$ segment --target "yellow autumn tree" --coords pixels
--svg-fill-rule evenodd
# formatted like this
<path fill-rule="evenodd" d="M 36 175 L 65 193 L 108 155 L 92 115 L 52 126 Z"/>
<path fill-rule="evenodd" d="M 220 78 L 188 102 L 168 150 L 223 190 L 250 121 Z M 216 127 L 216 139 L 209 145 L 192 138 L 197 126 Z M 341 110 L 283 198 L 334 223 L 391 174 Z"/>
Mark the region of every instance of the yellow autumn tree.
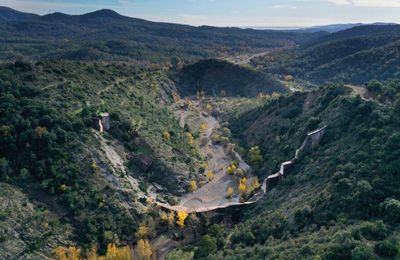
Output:
<path fill-rule="evenodd" d="M 251 189 L 252 191 L 258 189 L 260 187 L 260 183 L 258 179 L 256 178 L 252 181 L 251 185 Z"/>
<path fill-rule="evenodd" d="M 97 260 L 100 258 L 97 255 L 97 247 L 96 245 L 92 245 L 92 246 L 88 252 L 87 251 L 86 258 L 88 260 Z"/>
<path fill-rule="evenodd" d="M 175 213 L 176 212 L 172 211 L 168 214 L 168 224 L 169 226 L 173 226 L 175 222 Z"/>
<path fill-rule="evenodd" d="M 107 250 L 105 256 L 97 256 L 97 246 L 92 246 L 90 250 L 87 252 L 86 257 L 81 256 L 81 250 L 75 247 L 57 247 L 54 251 L 56 256 L 58 260 L 80 260 L 84 259 L 91 260 L 133 260 L 133 249 L 129 246 L 118 247 L 113 243 L 107 245 Z"/>
<path fill-rule="evenodd" d="M 195 180 L 193 180 L 190 182 L 189 189 L 190 192 L 195 192 L 193 191 L 197 190 L 197 184 Z"/>
<path fill-rule="evenodd" d="M 138 241 L 138 254 L 140 259 L 143 260 L 150 260 L 153 253 L 152 250 L 151 246 L 148 240 L 146 240 L 142 239 Z"/>
<path fill-rule="evenodd" d="M 189 132 L 187 132 L 186 135 L 188 144 L 193 145 L 194 143 L 194 139 L 193 135 Z"/>
<path fill-rule="evenodd" d="M 233 188 L 232 187 L 228 187 L 226 191 L 226 196 L 227 198 L 231 198 L 234 192 Z"/>
<path fill-rule="evenodd" d="M 213 171 L 209 170 L 206 172 L 206 176 L 208 180 L 208 181 L 212 181 L 215 177 L 215 175 Z"/>
<path fill-rule="evenodd" d="M 105 257 L 98 257 L 98 260 L 133 260 L 133 251 L 131 247 L 129 246 L 117 247 L 114 243 L 110 243 L 109 245 L 108 243 L 106 255 Z"/>
<path fill-rule="evenodd" d="M 184 228 L 185 227 L 185 223 L 184 223 L 186 218 L 187 218 L 189 214 L 185 211 L 178 211 L 177 215 L 178 219 L 176 223 L 177 223 L 177 224 L 180 228 Z"/>
<path fill-rule="evenodd" d="M 171 137 L 170 133 L 166 131 L 164 132 L 163 133 L 163 138 L 165 142 L 169 141 Z"/>
<path fill-rule="evenodd" d="M 72 246 L 67 248 L 65 247 L 57 247 L 54 251 L 54 252 L 56 256 L 59 260 L 77 260 L 81 259 L 81 255 L 80 254 L 81 250 L 75 247 Z"/>
<path fill-rule="evenodd" d="M 141 225 L 140 224 L 136 234 L 138 238 L 143 238 L 147 237 L 149 233 L 149 229 L 146 225 L 142 224 Z"/>
<path fill-rule="evenodd" d="M 67 251 L 68 249 L 64 247 L 58 247 L 54 249 L 54 253 L 56 257 L 60 260 L 65 260 L 69 259 L 67 257 Z"/>
<path fill-rule="evenodd" d="M 160 214 L 160 220 L 165 223 L 169 222 L 168 221 L 168 216 L 166 212 L 162 211 Z"/>
<path fill-rule="evenodd" d="M 90 166 L 93 172 L 97 174 L 100 172 L 100 169 L 97 164 L 96 160 L 93 159 L 91 164 Z"/>
<path fill-rule="evenodd" d="M 246 178 L 242 178 L 240 181 L 239 186 L 239 191 L 242 195 L 243 194 L 247 191 L 247 180 Z"/>
<path fill-rule="evenodd" d="M 200 124 L 200 132 L 205 133 L 208 128 L 208 124 L 204 122 Z"/>
<path fill-rule="evenodd" d="M 228 165 L 227 172 L 229 174 L 234 174 L 237 168 L 235 164 L 234 163 L 230 163 L 232 164 Z"/>

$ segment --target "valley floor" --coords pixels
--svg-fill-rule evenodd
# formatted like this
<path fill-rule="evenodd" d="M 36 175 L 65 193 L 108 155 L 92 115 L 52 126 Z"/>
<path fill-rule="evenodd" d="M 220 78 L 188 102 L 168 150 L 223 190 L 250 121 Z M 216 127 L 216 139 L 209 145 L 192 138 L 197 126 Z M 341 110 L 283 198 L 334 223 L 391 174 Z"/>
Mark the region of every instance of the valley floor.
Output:
<path fill-rule="evenodd" d="M 206 159 L 207 165 L 207 171 L 212 171 L 214 174 L 214 178 L 203 186 L 193 192 L 185 194 L 184 196 L 180 197 L 178 205 L 173 206 L 159 202 L 157 203 L 161 206 L 175 211 L 182 210 L 189 212 L 204 212 L 219 208 L 224 208 L 233 205 L 242 204 L 239 200 L 238 182 L 237 177 L 227 174 L 227 169 L 229 165 L 233 160 L 237 160 L 240 167 L 248 172 L 250 168 L 238 154 L 233 158 L 229 155 L 227 149 L 221 144 L 214 144 L 211 140 L 211 136 L 213 132 L 220 128 L 220 124 L 217 118 L 206 114 L 202 102 L 197 100 L 191 100 L 192 105 L 192 109 L 184 109 L 177 107 L 175 113 L 179 118 L 182 126 L 188 124 L 190 128 L 198 129 L 201 124 L 207 125 L 207 129 L 201 134 L 200 139 L 203 138 L 206 140 L 205 145 L 200 145 L 200 151 Z M 234 191 L 233 196 L 227 199 L 226 192 L 228 187 L 232 187 Z"/>

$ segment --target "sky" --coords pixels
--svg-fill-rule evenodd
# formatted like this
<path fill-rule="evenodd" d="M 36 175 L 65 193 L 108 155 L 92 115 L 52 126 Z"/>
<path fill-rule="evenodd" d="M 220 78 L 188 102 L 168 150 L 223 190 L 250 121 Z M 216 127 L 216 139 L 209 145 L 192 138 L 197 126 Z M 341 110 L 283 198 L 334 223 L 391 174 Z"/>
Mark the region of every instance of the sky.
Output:
<path fill-rule="evenodd" d="M 247 27 L 301 27 L 341 23 L 350 23 L 361 22 L 365 23 L 380 22 L 391 22 L 400 23 L 400 0 L 84 0 L 0 0 L 0 6 L 7 6 L 22 11 L 43 14 L 58 12 L 73 14 L 81 14 L 101 9 L 111 9 L 123 15 L 155 21 L 170 22 L 197 25 L 232 26 Z"/>

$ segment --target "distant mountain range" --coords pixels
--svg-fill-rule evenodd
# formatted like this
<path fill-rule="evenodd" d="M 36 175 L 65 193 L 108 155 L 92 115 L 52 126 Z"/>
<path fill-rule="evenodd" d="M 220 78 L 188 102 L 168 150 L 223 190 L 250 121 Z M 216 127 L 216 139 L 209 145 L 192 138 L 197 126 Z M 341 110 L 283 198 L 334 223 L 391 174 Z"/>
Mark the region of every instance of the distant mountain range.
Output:
<path fill-rule="evenodd" d="M 206 26 L 197 27 L 177 24 L 152 22 L 140 19 L 123 16 L 111 10 L 101 10 L 81 15 L 69 15 L 61 13 L 54 13 L 41 16 L 17 11 L 6 7 L 0 7 L 0 48 L 0 57 L 4 60 L 11 60 L 21 57 L 33 60 L 44 59 L 95 60 L 149 61 L 154 62 L 167 61 L 174 57 L 183 57 L 187 59 L 199 59 L 246 53 L 260 52 L 267 49 L 290 46 L 304 41 L 310 38 L 310 33 L 301 33 L 277 31 L 267 31 L 233 28 L 222 28 Z M 315 38 L 323 34 L 314 33 Z"/>
<path fill-rule="evenodd" d="M 323 31 L 331 33 L 339 32 L 340 31 L 349 29 L 360 26 L 371 25 L 394 25 L 394 23 L 375 23 L 371 24 L 357 23 L 351 23 L 347 24 L 333 24 L 329 25 L 315 26 L 307 28 L 302 28 L 298 30 L 309 32 L 314 32 Z"/>
<path fill-rule="evenodd" d="M 309 27 L 293 26 L 272 26 L 270 27 L 266 26 L 262 26 L 248 27 L 250 28 L 258 30 L 275 30 L 290 31 L 311 32 L 309 33 L 316 32 L 324 32 L 333 33 L 338 32 L 344 30 L 350 29 L 354 27 L 366 25 L 395 25 L 395 23 L 374 23 L 370 24 L 360 23 L 349 23 L 347 24 L 335 24 L 316 26 Z"/>
<path fill-rule="evenodd" d="M 378 25 L 374 24 L 354 27 L 349 29 L 330 34 L 325 35 L 296 48 L 275 53 L 265 59 L 253 60 L 253 64 L 265 66 L 267 71 L 280 74 L 288 74 L 319 83 L 330 81 L 340 81 L 356 83 L 363 83 L 368 80 L 375 79 L 385 80 L 392 78 L 400 77 L 400 25 L 391 24 L 383 25 Z"/>
<path fill-rule="evenodd" d="M 285 49 L 280 52 L 271 54 L 273 59 L 257 58 L 253 60 L 254 64 L 264 66 L 267 72 L 282 74 L 289 74 L 309 80 L 320 82 L 336 80 L 350 81 L 359 83 L 372 78 L 385 79 L 399 75 L 399 55 L 400 25 L 380 23 L 368 25 L 357 24 L 337 24 L 294 30 L 262 30 L 204 26 L 199 27 L 168 23 L 161 23 L 123 16 L 111 10 L 101 10 L 81 15 L 71 15 L 60 13 L 54 13 L 41 16 L 17 11 L 6 7 L 0 7 L 0 60 L 7 61 L 23 58 L 29 60 L 61 60 L 98 61 L 119 61 L 141 63 L 165 63 L 177 58 L 187 61 L 194 61 L 211 58 L 218 58 L 243 54 L 258 53 L 273 49 Z"/>

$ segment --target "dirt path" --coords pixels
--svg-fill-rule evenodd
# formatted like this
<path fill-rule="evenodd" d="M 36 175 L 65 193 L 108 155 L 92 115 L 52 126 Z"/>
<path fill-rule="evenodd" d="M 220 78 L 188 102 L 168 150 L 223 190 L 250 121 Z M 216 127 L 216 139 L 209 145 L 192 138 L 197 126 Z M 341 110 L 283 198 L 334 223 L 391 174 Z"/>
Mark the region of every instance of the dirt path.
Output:
<path fill-rule="evenodd" d="M 367 91 L 366 88 L 359 86 L 352 85 L 348 84 L 343 85 L 345 86 L 352 89 L 353 94 L 355 95 L 359 95 L 361 98 L 366 99 L 365 96 Z"/>
<path fill-rule="evenodd" d="M 386 105 L 385 104 L 380 102 L 376 99 L 370 96 L 366 88 L 365 87 L 348 84 L 345 84 L 344 86 L 349 88 L 353 91 L 352 92 L 351 94 L 357 96 L 358 94 L 361 98 L 362 99 L 366 101 L 373 101 L 377 104 L 382 107 Z"/>

